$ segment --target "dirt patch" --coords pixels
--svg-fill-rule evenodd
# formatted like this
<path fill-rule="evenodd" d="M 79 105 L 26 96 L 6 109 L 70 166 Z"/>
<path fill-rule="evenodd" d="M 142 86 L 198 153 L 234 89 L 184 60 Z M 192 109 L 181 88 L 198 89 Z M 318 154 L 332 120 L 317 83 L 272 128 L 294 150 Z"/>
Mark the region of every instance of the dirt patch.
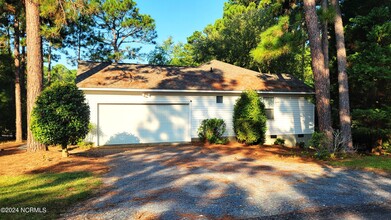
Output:
<path fill-rule="evenodd" d="M 208 219 L 225 220 L 234 220 L 239 219 L 230 216 L 226 216 L 218 217 L 218 218 L 215 216 L 202 215 L 197 213 L 180 213 L 178 212 L 176 213 L 179 218 L 180 219 L 193 220 Z"/>
<path fill-rule="evenodd" d="M 205 168 L 220 172 L 246 172 L 250 167 L 252 172 L 276 172 L 272 167 L 265 165 L 254 166 L 254 163 L 261 162 L 278 162 L 298 164 L 315 163 L 319 165 L 327 165 L 324 163 L 310 157 L 311 153 L 304 154 L 302 149 L 286 147 L 275 145 L 265 145 L 261 146 L 257 145 L 249 146 L 235 142 L 231 142 L 230 144 L 224 145 L 218 145 L 204 144 L 188 146 L 186 145 L 173 147 L 173 153 L 181 152 L 180 155 L 171 156 L 171 158 L 165 159 L 166 156 L 162 154 L 158 158 L 164 166 L 175 166 L 190 169 Z M 220 158 L 224 158 L 223 157 L 229 161 L 224 163 L 219 162 Z M 159 149 L 155 147 L 150 148 L 158 151 Z M 146 153 L 144 150 L 142 154 Z M 149 160 L 155 160 L 155 158 Z"/>
<path fill-rule="evenodd" d="M 159 218 L 159 214 L 158 216 L 157 214 L 145 211 L 139 211 L 141 212 L 136 212 L 132 217 L 132 219 L 143 220 L 150 220 L 157 219 Z"/>
<path fill-rule="evenodd" d="M 261 146 L 257 145 L 249 146 L 242 144 L 233 142 L 227 145 L 206 145 L 202 148 L 201 152 L 205 154 L 214 153 L 239 156 L 246 157 L 246 159 L 242 158 L 238 160 L 251 160 L 251 158 L 255 159 L 272 160 L 286 160 L 294 162 L 320 162 L 308 156 L 302 155 L 302 150 L 298 148 L 284 147 L 276 145 L 265 145 Z"/>
<path fill-rule="evenodd" d="M 177 166 L 189 169 L 196 169 L 200 167 L 208 168 L 216 164 L 214 162 L 206 161 L 201 159 L 195 160 L 191 158 L 181 158 L 177 157 L 179 158 L 172 158 L 168 160 L 162 162 L 161 164 L 168 166 Z"/>
<path fill-rule="evenodd" d="M 96 155 L 93 149 L 89 151 L 77 148 L 70 150 L 70 156 L 62 159 L 60 149 L 55 147 L 50 147 L 49 151 L 33 153 L 27 152 L 26 150 L 14 149 L 16 148 L 0 151 L 0 175 L 16 175 L 20 174 L 51 173 L 66 172 L 89 171 L 97 174 L 108 172 L 108 166 L 106 165 L 107 159 L 103 157 Z"/>
<path fill-rule="evenodd" d="M 140 202 L 140 204 L 145 205 L 149 203 L 156 202 L 160 201 L 161 196 L 168 193 L 178 192 L 180 190 L 176 188 L 164 188 L 160 189 L 154 190 L 149 190 L 147 193 L 146 191 L 144 196 L 132 197 L 131 200 L 134 201 Z"/>

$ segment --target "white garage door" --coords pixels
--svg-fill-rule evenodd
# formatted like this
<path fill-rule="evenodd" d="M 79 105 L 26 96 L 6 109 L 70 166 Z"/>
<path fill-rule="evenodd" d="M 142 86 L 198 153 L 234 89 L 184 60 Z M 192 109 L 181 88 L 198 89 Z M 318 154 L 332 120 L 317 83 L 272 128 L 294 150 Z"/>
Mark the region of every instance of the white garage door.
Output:
<path fill-rule="evenodd" d="M 189 104 L 99 104 L 98 109 L 98 145 L 130 144 L 137 143 L 179 142 L 190 141 L 189 108 Z"/>

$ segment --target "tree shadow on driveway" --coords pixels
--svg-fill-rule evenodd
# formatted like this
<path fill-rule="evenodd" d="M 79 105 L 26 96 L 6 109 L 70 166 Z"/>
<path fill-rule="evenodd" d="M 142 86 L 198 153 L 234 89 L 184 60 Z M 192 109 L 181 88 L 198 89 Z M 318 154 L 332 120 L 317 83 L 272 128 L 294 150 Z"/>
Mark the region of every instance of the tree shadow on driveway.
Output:
<path fill-rule="evenodd" d="M 351 206 L 389 200 L 391 196 L 391 179 L 368 172 L 345 170 L 311 162 L 295 162 L 286 158 L 275 159 L 262 154 L 255 158 L 250 155 L 235 152 L 231 153 L 226 149 L 222 150 L 191 145 L 182 145 L 173 147 L 156 147 L 136 148 L 125 151 L 118 151 L 106 156 L 110 161 L 111 170 L 104 177 L 104 181 L 108 188 L 108 192 L 97 198 L 93 198 L 70 212 L 67 218 L 136 219 L 192 219 L 251 218 L 277 215 L 290 212 L 315 208 L 342 206 Z"/>

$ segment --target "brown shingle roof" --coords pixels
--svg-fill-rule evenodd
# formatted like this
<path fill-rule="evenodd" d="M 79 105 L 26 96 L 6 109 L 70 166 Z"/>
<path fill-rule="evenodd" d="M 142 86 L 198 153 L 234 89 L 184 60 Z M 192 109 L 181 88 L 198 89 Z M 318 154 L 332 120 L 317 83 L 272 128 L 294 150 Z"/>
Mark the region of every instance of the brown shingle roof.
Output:
<path fill-rule="evenodd" d="M 313 89 L 309 87 L 299 80 L 288 74 L 274 74 L 260 73 L 216 60 L 213 60 L 198 67 L 157 66 L 141 64 L 119 64 L 103 63 L 79 62 L 77 81 L 77 86 L 81 88 L 115 88 L 138 89 L 188 90 L 205 90 L 228 91 L 240 91 L 248 89 L 252 89 L 260 91 L 287 92 L 313 92 Z"/>

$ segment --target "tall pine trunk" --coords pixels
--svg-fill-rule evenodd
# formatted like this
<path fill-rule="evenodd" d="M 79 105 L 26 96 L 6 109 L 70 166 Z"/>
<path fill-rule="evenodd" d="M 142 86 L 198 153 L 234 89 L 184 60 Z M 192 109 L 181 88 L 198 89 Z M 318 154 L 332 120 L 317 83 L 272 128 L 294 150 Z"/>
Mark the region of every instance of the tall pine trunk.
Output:
<path fill-rule="evenodd" d="M 26 115 L 27 107 L 26 99 L 27 97 L 26 85 L 27 85 L 26 81 L 27 77 L 26 72 L 26 46 L 23 44 L 19 46 L 21 46 L 20 61 L 20 83 L 21 89 L 22 109 L 22 116 Z M 25 116 L 23 117 L 22 118 L 22 133 L 23 139 L 27 139 L 27 133 L 26 129 L 27 125 L 27 117 Z M 26 36 L 25 32 L 21 32 L 20 35 L 21 37 Z"/>
<path fill-rule="evenodd" d="M 52 44 L 50 40 L 48 43 L 49 44 L 48 49 L 48 61 L 47 59 L 48 63 L 47 76 L 47 84 L 45 85 L 49 86 L 51 83 L 51 72 L 52 66 L 51 68 L 52 56 Z"/>
<path fill-rule="evenodd" d="M 30 129 L 31 123 L 31 115 L 35 102 L 37 98 L 41 92 L 42 88 L 43 63 L 42 56 L 42 48 L 40 32 L 39 1 L 35 0 L 25 0 L 26 14 L 26 29 L 27 61 L 27 126 L 27 150 L 31 152 L 46 150 L 46 147 L 35 140 Z"/>
<path fill-rule="evenodd" d="M 23 138 L 22 135 L 22 109 L 21 94 L 20 73 L 20 52 L 19 54 L 20 43 L 19 38 L 20 40 L 19 21 L 16 14 L 15 16 L 14 21 L 13 27 L 14 25 L 14 54 L 15 76 L 15 114 L 16 138 L 16 142 L 21 142 Z"/>
<path fill-rule="evenodd" d="M 328 23 L 327 19 L 322 19 L 322 49 L 324 58 L 324 62 L 327 80 L 327 87 L 329 91 L 330 89 L 330 82 L 329 63 L 329 53 L 328 28 Z M 327 13 L 328 7 L 328 0 L 322 0 L 322 1 L 321 5 L 323 13 Z"/>
<path fill-rule="evenodd" d="M 347 151 L 353 152 L 353 144 L 351 130 L 351 120 L 349 99 L 349 95 L 348 78 L 346 70 L 346 63 L 347 65 L 346 54 L 344 32 L 341 12 L 338 0 L 331 0 L 331 3 L 335 10 L 336 14 L 334 20 L 334 24 L 336 41 L 337 57 L 338 67 L 339 99 L 339 109 L 340 125 L 341 129 L 342 137 L 346 143 Z"/>
<path fill-rule="evenodd" d="M 312 68 L 314 76 L 315 91 L 316 97 L 316 106 L 318 118 L 319 128 L 320 131 L 326 134 L 330 141 L 327 147 L 331 150 L 331 141 L 333 137 L 332 133 L 331 118 L 330 98 L 329 77 L 327 73 L 324 56 L 322 48 L 322 44 L 320 35 L 320 31 L 318 25 L 318 17 L 316 13 L 316 9 L 315 0 L 304 0 L 305 19 L 307 27 L 310 44 L 311 55 L 312 61 Z"/>

